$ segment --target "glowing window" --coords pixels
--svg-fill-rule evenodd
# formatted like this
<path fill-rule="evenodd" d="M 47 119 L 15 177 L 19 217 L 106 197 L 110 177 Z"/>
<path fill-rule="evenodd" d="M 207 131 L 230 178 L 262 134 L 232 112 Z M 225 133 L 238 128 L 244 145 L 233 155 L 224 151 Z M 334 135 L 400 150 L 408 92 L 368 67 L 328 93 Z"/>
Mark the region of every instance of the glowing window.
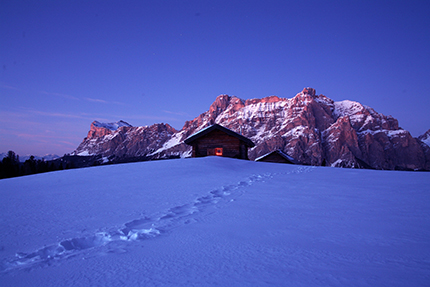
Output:
<path fill-rule="evenodd" d="M 222 156 L 223 154 L 223 148 L 215 148 L 215 155 L 218 156 Z"/>

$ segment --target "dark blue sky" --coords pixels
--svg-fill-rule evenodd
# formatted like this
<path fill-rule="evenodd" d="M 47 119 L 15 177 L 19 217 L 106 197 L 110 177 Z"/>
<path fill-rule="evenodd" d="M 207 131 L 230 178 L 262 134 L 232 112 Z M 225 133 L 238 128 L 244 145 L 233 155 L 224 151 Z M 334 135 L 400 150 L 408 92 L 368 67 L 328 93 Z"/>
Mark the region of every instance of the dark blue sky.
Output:
<path fill-rule="evenodd" d="M 108 122 L 124 120 L 135 126 L 166 122 L 179 130 L 186 120 L 190 120 L 206 110 L 219 94 L 229 94 L 245 99 L 274 95 L 291 98 L 305 87 L 311 87 L 335 101 L 350 99 L 372 107 L 378 112 L 398 118 L 401 127 L 418 136 L 430 128 L 430 98 L 427 94 L 430 81 L 430 1 L 204 1 L 0 1 L 0 152 L 12 150 L 21 155 L 55 153 L 60 155 L 73 151 L 85 136 L 93 119 Z"/>

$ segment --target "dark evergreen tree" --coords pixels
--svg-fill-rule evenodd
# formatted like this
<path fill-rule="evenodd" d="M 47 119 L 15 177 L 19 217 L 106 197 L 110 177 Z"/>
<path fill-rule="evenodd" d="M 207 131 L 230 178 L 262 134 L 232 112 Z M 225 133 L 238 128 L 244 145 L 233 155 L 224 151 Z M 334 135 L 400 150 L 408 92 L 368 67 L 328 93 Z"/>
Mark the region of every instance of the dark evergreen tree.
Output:
<path fill-rule="evenodd" d="M 8 151 L 7 155 L 2 161 L 2 165 L 0 173 L 0 177 L 3 178 L 7 178 L 17 176 L 19 175 L 20 168 L 19 163 L 19 156 L 18 156 L 12 151 Z"/>

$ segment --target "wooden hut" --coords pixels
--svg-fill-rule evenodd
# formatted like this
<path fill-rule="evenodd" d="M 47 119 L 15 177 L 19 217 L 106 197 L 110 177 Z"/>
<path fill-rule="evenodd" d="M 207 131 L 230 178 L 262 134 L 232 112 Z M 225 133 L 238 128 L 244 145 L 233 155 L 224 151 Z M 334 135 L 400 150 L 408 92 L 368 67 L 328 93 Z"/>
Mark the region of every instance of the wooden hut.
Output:
<path fill-rule="evenodd" d="M 290 156 L 278 149 L 264 155 L 254 160 L 257 161 L 268 162 L 277 163 L 297 164 L 299 163 L 299 162 Z"/>
<path fill-rule="evenodd" d="M 249 139 L 231 130 L 217 124 L 215 124 L 203 129 L 187 138 L 184 142 L 187 144 L 192 146 L 192 157 L 200 157 L 211 156 L 211 155 L 227 157 L 243 159 L 248 159 L 248 148 L 256 146 L 250 139 Z"/>

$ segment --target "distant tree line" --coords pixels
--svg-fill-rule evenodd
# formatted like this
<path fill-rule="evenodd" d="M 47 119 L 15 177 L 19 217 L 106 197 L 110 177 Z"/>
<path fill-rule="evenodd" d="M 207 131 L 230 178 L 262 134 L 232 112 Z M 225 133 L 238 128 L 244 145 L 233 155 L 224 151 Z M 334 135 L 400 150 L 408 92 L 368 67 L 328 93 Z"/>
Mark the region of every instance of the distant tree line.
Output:
<path fill-rule="evenodd" d="M 112 157 L 108 159 L 104 158 L 100 155 L 90 156 L 81 156 L 65 154 L 63 157 L 48 161 L 38 159 L 36 160 L 34 156 L 32 156 L 24 162 L 19 162 L 19 156 L 12 151 L 9 151 L 6 157 L 0 161 L 0 179 L 34 174 L 54 171 L 67 169 L 80 168 L 103 165 L 127 163 L 156 160 L 162 160 L 160 159 L 155 159 L 146 156 L 128 157 L 119 157 L 121 158 Z M 161 159 L 172 159 L 179 158 L 179 156 L 171 156 Z"/>
<path fill-rule="evenodd" d="M 71 164 L 64 163 L 60 161 L 54 161 L 36 160 L 34 156 L 32 156 L 24 162 L 19 162 L 19 156 L 12 151 L 8 151 L 7 156 L 0 161 L 0 179 L 34 174 L 47 172 L 72 168 Z"/>

